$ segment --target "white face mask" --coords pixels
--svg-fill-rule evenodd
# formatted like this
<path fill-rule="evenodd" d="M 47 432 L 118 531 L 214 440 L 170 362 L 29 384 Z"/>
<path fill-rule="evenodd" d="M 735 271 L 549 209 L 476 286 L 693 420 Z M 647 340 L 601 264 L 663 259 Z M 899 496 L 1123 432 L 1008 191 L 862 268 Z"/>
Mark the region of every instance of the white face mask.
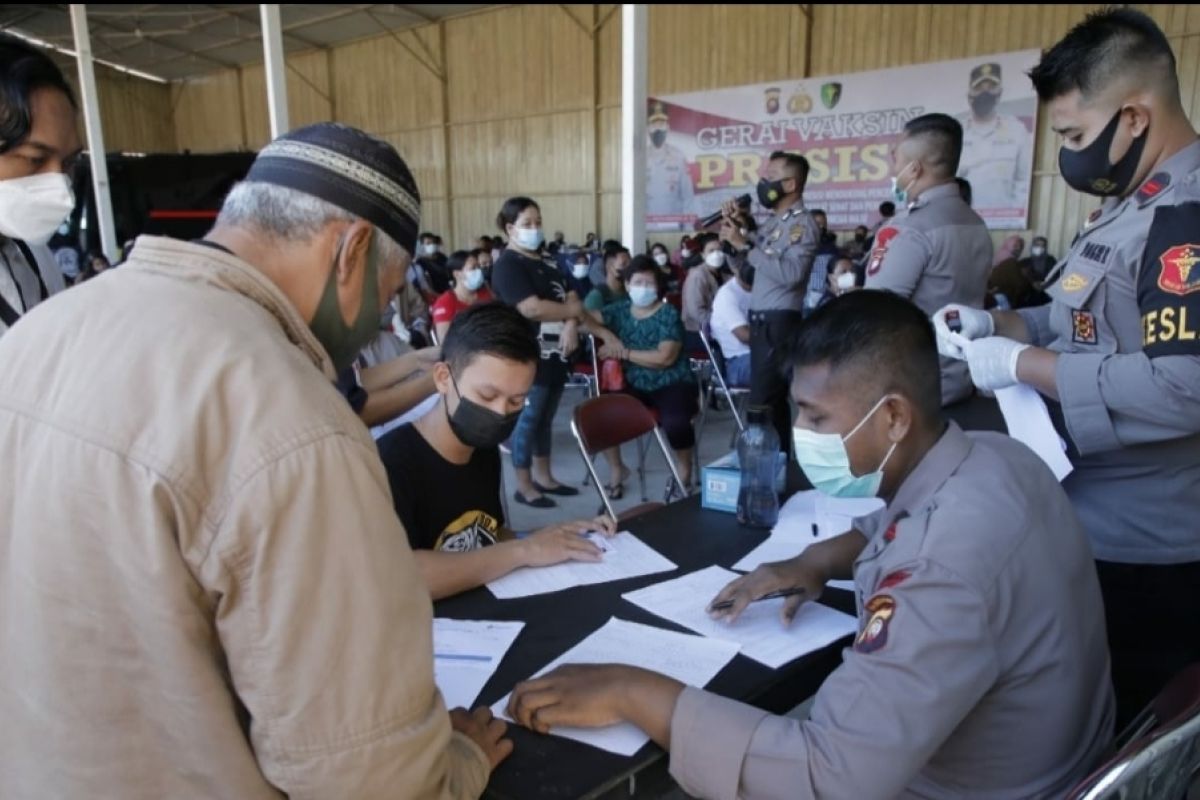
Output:
<path fill-rule="evenodd" d="M 428 256 L 432 256 L 438 252 L 438 246 L 433 243 L 428 243 L 422 246 L 424 255 Z"/>
<path fill-rule="evenodd" d="M 642 285 L 631 285 L 628 290 L 628 293 L 633 305 L 640 308 L 644 308 L 653 304 L 657 299 L 657 291 L 654 287 Z"/>
<path fill-rule="evenodd" d="M 666 254 L 659 253 L 654 256 L 654 260 L 657 265 L 661 267 L 666 266 L 669 260 Z"/>
<path fill-rule="evenodd" d="M 720 250 L 715 250 L 706 254 L 705 259 L 705 263 L 711 268 L 718 269 L 726 264 L 726 257 L 724 252 Z"/>
<path fill-rule="evenodd" d="M 1046 250 L 1045 247 L 1035 245 L 1031 249 L 1031 255 L 1035 257 L 1039 257 L 1045 255 Z"/>
<path fill-rule="evenodd" d="M 541 245 L 543 241 L 543 234 L 541 228 L 522 228 L 514 227 L 513 240 L 518 245 L 528 251 L 536 251 Z"/>
<path fill-rule="evenodd" d="M 839 289 L 844 290 L 852 289 L 855 285 L 855 275 L 850 272 L 837 275 L 836 283 Z"/>
<path fill-rule="evenodd" d="M 501 256 L 501 251 L 499 248 L 495 248 L 491 251 L 493 263 L 499 260 Z"/>
<path fill-rule="evenodd" d="M 464 276 L 465 286 L 470 291 L 474 292 L 481 288 L 484 283 L 484 275 L 481 269 L 477 269 L 466 270 Z"/>
<path fill-rule="evenodd" d="M 683 259 L 689 259 L 692 255 L 692 251 L 687 248 L 682 248 L 680 254 Z"/>
<path fill-rule="evenodd" d="M 0 234 L 31 244 L 45 244 L 74 207 L 74 197 L 69 179 L 63 173 L 45 173 L 0 181 Z"/>
<path fill-rule="evenodd" d="M 578 280 L 582 280 L 588 276 L 589 272 L 589 264 L 575 264 L 572 271 L 573 276 Z"/>

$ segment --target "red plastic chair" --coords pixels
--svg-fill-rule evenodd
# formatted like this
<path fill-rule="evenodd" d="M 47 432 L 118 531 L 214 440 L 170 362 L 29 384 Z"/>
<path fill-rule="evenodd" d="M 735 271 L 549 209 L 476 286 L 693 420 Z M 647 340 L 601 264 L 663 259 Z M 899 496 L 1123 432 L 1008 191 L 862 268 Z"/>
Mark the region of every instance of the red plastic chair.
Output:
<path fill-rule="evenodd" d="M 1189 666 L 1173 678 L 1151 703 L 1118 737 L 1116 754 L 1072 790 L 1067 800 L 1183 800 L 1200 770 L 1200 662 Z"/>
<path fill-rule="evenodd" d="M 594 457 L 604 451 L 653 433 L 677 487 L 682 491 L 683 483 L 675 465 L 673 456 L 661 431 L 657 426 L 655 416 L 640 401 L 629 395 L 615 393 L 602 395 L 579 404 L 574 411 L 571 428 L 590 476 L 601 498 L 605 510 L 614 521 L 620 522 L 663 505 L 656 502 L 644 503 L 619 515 L 613 507 L 593 463 Z M 645 497 L 645 482 L 644 471 L 639 463 L 639 476 Z"/>

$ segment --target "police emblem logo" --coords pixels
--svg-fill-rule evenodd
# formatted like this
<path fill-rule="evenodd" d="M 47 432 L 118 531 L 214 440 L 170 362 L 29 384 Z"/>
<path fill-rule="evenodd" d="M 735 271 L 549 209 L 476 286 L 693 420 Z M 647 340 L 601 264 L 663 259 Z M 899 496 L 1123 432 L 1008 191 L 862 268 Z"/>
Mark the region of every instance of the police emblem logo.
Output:
<path fill-rule="evenodd" d="M 837 82 L 825 83 L 821 88 L 821 98 L 822 102 L 826 108 L 831 110 L 837 105 L 841 98 L 842 94 L 842 84 Z"/>
<path fill-rule="evenodd" d="M 813 106 L 812 98 L 803 87 L 794 93 L 788 101 L 788 112 L 794 114 L 804 114 L 810 112 Z"/>
<path fill-rule="evenodd" d="M 772 115 L 776 114 L 780 109 L 780 103 L 781 89 L 772 87 L 765 90 L 765 103 L 766 113 Z"/>
<path fill-rule="evenodd" d="M 1200 269 L 1195 268 L 1200 261 L 1200 244 L 1185 244 L 1170 248 L 1159 257 L 1161 268 L 1158 280 L 1158 287 L 1165 292 L 1181 296 L 1185 296 L 1200 289 Z"/>
<path fill-rule="evenodd" d="M 863 608 L 869 616 L 865 625 L 855 641 L 854 650 L 863 653 L 873 653 L 884 647 L 887 643 L 889 626 L 896 609 L 896 603 L 890 595 L 876 595 L 869 600 Z"/>
<path fill-rule="evenodd" d="M 1063 279 L 1061 286 L 1064 291 L 1073 293 L 1080 291 L 1088 286 L 1091 281 L 1079 273 L 1071 273 Z"/>
<path fill-rule="evenodd" d="M 871 258 L 868 264 L 866 271 L 868 275 L 876 275 L 880 270 L 890 242 L 899 232 L 895 227 L 887 227 L 878 232 L 876 239 L 876 245 L 872 252 Z"/>
<path fill-rule="evenodd" d="M 1072 310 L 1072 342 L 1079 344 L 1095 345 L 1097 341 L 1097 332 L 1094 315 L 1090 312 L 1079 310 Z"/>
<path fill-rule="evenodd" d="M 803 226 L 797 225 L 792 227 L 789 236 L 791 244 L 799 243 L 802 239 L 804 234 L 804 230 Z"/>
<path fill-rule="evenodd" d="M 1101 194 L 1108 194 L 1112 192 L 1117 188 L 1117 184 L 1112 180 L 1105 178 L 1100 178 L 1092 181 L 1090 185 L 1092 189 Z"/>

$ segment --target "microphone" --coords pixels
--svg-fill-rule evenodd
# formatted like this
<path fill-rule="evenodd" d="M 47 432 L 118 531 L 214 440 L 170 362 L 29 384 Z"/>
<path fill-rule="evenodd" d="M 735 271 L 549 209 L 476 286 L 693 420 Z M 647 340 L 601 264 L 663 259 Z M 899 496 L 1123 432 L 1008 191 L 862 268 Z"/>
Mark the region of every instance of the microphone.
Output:
<path fill-rule="evenodd" d="M 719 209 L 707 217 L 697 221 L 694 226 L 697 231 L 703 230 L 715 224 L 721 220 L 723 215 L 723 211 Z M 745 194 L 736 198 L 735 202 L 741 209 L 749 211 L 752 200 L 750 194 Z"/>

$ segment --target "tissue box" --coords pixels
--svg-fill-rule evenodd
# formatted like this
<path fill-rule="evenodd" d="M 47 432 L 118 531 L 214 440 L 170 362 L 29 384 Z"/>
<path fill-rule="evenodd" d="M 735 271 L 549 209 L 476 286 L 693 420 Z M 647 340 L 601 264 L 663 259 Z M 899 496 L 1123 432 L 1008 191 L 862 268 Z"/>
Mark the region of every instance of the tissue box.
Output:
<path fill-rule="evenodd" d="M 736 450 L 702 468 L 701 479 L 701 503 L 703 508 L 732 513 L 736 513 L 740 484 L 740 470 Z M 787 454 L 780 451 L 777 455 L 776 491 L 782 493 L 785 487 Z"/>

